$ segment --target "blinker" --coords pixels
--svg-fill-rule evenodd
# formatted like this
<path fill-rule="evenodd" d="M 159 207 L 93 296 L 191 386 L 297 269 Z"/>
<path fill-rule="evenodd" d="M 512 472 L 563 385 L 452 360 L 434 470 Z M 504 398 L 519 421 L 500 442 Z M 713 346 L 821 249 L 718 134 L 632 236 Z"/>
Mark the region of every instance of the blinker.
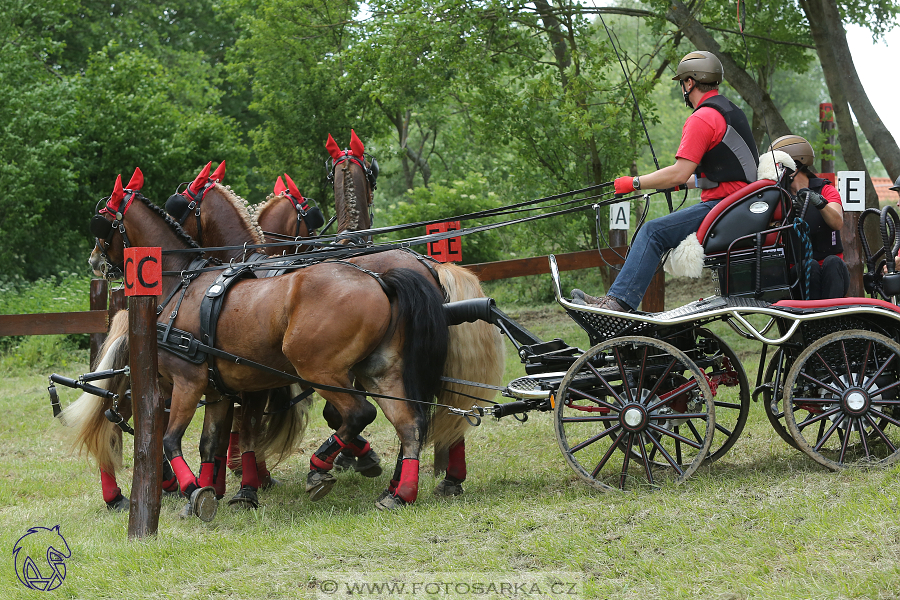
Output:
<path fill-rule="evenodd" d="M 319 228 L 324 224 L 325 220 L 323 214 L 318 206 L 311 206 L 307 212 L 304 220 L 307 226 L 308 230 L 314 230 Z"/>
<path fill-rule="evenodd" d="M 183 223 L 189 209 L 189 200 L 182 194 L 176 193 L 169 197 L 165 204 L 165 211 L 180 223 Z"/>
<path fill-rule="evenodd" d="M 112 223 L 101 215 L 95 213 L 90 220 L 90 232 L 98 239 L 106 240 L 112 235 Z"/>

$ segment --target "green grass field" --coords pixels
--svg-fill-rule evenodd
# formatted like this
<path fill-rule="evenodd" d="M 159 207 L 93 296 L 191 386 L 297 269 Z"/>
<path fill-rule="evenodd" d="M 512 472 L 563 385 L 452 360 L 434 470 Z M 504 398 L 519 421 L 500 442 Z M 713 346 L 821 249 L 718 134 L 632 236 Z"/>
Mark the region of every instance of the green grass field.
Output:
<path fill-rule="evenodd" d="M 262 506 L 256 512 L 234 512 L 223 504 L 213 523 L 177 519 L 183 502 L 164 498 L 158 537 L 131 543 L 126 538 L 128 514 L 107 512 L 95 469 L 69 451 L 64 428 L 52 419 L 46 388 L 47 376 L 52 370 L 74 376 L 87 370 L 85 350 L 73 350 L 64 355 L 68 364 L 33 369 L 13 360 L 0 364 L 0 538 L 6 558 L 0 567 L 0 598 L 33 598 L 40 595 L 17 582 L 11 549 L 30 526 L 59 527 L 71 549 L 65 582 L 51 594 L 66 598 L 565 598 L 653 599 L 900 598 L 900 532 L 898 480 L 900 468 L 829 473 L 786 444 L 773 432 L 759 404 L 753 404 L 745 433 L 727 456 L 679 486 L 667 486 L 655 492 L 601 493 L 580 482 L 564 463 L 552 432 L 552 415 L 536 413 L 525 423 L 487 420 L 467 437 L 469 477 L 463 497 L 434 498 L 430 450 L 424 458 L 420 494 L 415 506 L 386 515 L 375 510 L 372 501 L 388 483 L 388 472 L 373 480 L 343 473 L 330 496 L 311 504 L 303 490 L 310 452 L 329 434 L 317 410 L 302 453 L 271 470 L 284 484 L 260 495 Z M 544 339 L 558 337 L 585 349 L 587 337 L 555 306 L 508 312 Z M 399 449 L 391 426 L 381 417 L 364 433 L 388 463 Z M 753 386 L 759 345 L 737 339 L 727 328 L 717 328 L 741 356 Z M 669 304 L 675 306 L 712 290 L 689 280 L 669 286 Z M 185 446 L 196 469 L 199 425 L 196 419 Z M 524 374 L 514 353 L 508 354 L 507 380 Z M 350 586 L 360 583 L 394 585 L 392 592 Z M 132 469 L 126 468 L 119 480 L 127 494 Z M 75 400 L 75 391 L 63 390 L 63 404 Z M 230 477 L 228 497 L 237 490 L 237 480 Z"/>

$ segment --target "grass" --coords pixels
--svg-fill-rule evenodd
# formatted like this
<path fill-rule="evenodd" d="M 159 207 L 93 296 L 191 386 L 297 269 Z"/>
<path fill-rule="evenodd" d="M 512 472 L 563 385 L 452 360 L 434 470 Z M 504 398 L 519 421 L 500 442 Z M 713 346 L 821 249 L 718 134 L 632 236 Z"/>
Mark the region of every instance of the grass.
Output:
<path fill-rule="evenodd" d="M 551 415 L 533 414 L 527 422 L 487 420 L 468 437 L 469 475 L 463 496 L 446 500 L 431 496 L 430 453 L 424 458 L 420 497 L 414 506 L 388 515 L 377 512 L 371 503 L 390 479 L 387 473 L 373 480 L 342 473 L 333 492 L 319 503 L 309 503 L 303 490 L 309 455 L 329 433 L 320 416 L 313 420 L 303 452 L 272 470 L 284 485 L 262 494 L 259 511 L 234 513 L 225 504 L 211 524 L 177 519 L 182 502 L 164 498 L 158 537 L 130 543 L 126 538 L 128 515 L 109 513 L 103 504 L 96 471 L 68 450 L 64 429 L 51 419 L 45 379 L 53 369 L 71 376 L 87 370 L 86 350 L 65 352 L 68 363 L 32 368 L 12 360 L 0 365 L 0 534 L 8 556 L 0 570 L 0 598 L 34 598 L 16 579 L 9 551 L 30 526 L 60 527 L 72 550 L 65 583 L 53 593 L 63 598 L 331 598 L 319 587 L 335 580 L 340 597 L 579 598 L 651 599 L 900 598 L 900 530 L 897 483 L 900 468 L 829 473 L 783 443 L 771 429 L 759 404 L 753 404 L 747 429 L 730 453 L 680 486 L 667 486 L 655 492 L 600 493 L 581 483 L 565 465 L 554 438 Z M 554 306 L 507 311 L 537 334 L 587 348 L 586 336 Z M 479 584 L 498 593 L 436 594 L 409 591 L 413 584 L 450 580 Z M 386 460 L 397 453 L 396 437 L 381 417 L 365 434 Z M 672 307 L 711 292 L 708 282 L 673 281 L 667 291 Z M 717 328 L 743 359 L 752 384 L 755 380 L 758 345 L 737 338 L 726 328 Z M 348 594 L 344 585 L 352 581 L 407 583 L 404 594 Z M 190 464 L 197 465 L 198 419 L 187 433 Z M 514 353 L 509 353 L 507 379 L 524 373 Z M 502 594 L 503 582 L 537 585 Z M 131 470 L 127 467 L 119 482 L 128 492 Z M 77 394 L 65 389 L 62 403 L 72 402 Z M 236 491 L 236 479 L 229 478 L 229 495 Z M 575 585 L 551 589 L 549 581 Z"/>

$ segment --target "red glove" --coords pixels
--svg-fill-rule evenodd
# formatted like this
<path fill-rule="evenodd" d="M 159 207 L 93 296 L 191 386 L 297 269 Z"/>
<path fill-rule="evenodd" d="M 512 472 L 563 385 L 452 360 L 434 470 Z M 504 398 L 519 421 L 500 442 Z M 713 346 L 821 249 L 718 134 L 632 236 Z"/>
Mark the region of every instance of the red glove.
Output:
<path fill-rule="evenodd" d="M 615 194 L 618 195 L 623 195 L 628 194 L 635 191 L 633 184 L 633 178 L 629 176 L 617 177 L 614 182 Z"/>

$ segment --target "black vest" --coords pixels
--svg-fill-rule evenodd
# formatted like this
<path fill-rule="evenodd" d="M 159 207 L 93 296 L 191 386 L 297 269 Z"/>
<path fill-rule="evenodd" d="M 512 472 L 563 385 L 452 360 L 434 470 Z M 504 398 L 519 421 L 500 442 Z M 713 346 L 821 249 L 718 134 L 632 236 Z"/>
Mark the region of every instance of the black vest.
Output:
<path fill-rule="evenodd" d="M 815 260 L 820 261 L 830 255 L 837 255 L 843 252 L 840 232 L 832 229 L 825 222 L 820 211 L 809 205 L 803 218 L 810 226 L 810 239 Z M 808 188 L 820 195 L 825 185 L 830 184 L 829 180 L 817 178 L 810 178 Z"/>
<path fill-rule="evenodd" d="M 722 114 L 728 128 L 722 140 L 702 157 L 697 170 L 697 187 L 704 189 L 716 188 L 719 182 L 739 181 L 749 183 L 756 181 L 759 162 L 759 156 L 749 123 L 742 110 L 722 95 L 713 95 L 702 102 L 695 110 L 705 107 L 710 107 Z"/>

